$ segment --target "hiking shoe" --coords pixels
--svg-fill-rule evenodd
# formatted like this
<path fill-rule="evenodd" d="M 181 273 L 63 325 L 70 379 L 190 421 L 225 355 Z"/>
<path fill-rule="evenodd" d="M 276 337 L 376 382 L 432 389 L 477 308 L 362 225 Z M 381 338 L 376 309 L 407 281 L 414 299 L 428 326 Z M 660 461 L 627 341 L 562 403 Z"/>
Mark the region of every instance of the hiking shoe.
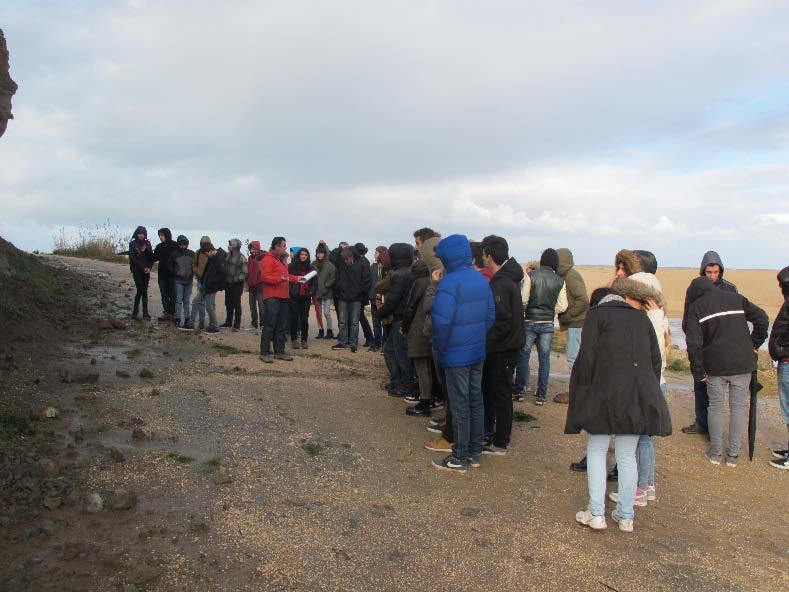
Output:
<path fill-rule="evenodd" d="M 694 423 L 681 429 L 682 433 L 689 434 L 707 434 L 709 431 L 702 429 L 698 424 Z"/>
<path fill-rule="evenodd" d="M 656 501 L 656 487 L 653 483 L 653 485 L 648 485 L 647 490 L 647 500 L 650 501 Z"/>
<path fill-rule="evenodd" d="M 337 343 L 331 347 L 331 350 L 336 350 L 334 351 L 347 349 L 347 346 L 343 344 L 339 343 Z"/>
<path fill-rule="evenodd" d="M 433 460 L 432 464 L 436 469 L 463 474 L 467 473 L 468 462 L 464 460 L 460 460 L 451 455 L 439 460 Z"/>
<path fill-rule="evenodd" d="M 545 396 L 536 396 L 535 400 L 535 404 L 539 406 L 545 405 L 544 404 L 546 400 Z"/>
<path fill-rule="evenodd" d="M 569 393 L 567 392 L 557 393 L 553 398 L 553 401 L 557 403 L 565 404 L 569 404 Z"/>
<path fill-rule="evenodd" d="M 211 334 L 216 334 L 220 332 L 218 328 L 215 326 L 209 325 L 209 326 L 205 331 L 206 333 Z"/>
<path fill-rule="evenodd" d="M 768 462 L 773 467 L 785 470 L 789 470 L 789 455 L 781 460 L 772 460 Z"/>
<path fill-rule="evenodd" d="M 316 334 L 316 339 L 323 339 L 325 335 L 324 329 L 320 329 L 317 335 Z"/>
<path fill-rule="evenodd" d="M 514 392 L 512 395 L 512 400 L 515 402 L 521 402 L 525 401 L 525 393 L 521 392 Z"/>
<path fill-rule="evenodd" d="M 730 456 L 727 454 L 725 461 L 725 466 L 730 467 L 736 467 L 739 463 L 739 457 L 737 456 Z"/>
<path fill-rule="evenodd" d="M 773 457 L 779 459 L 783 459 L 789 456 L 789 449 L 785 449 L 781 450 L 772 450 L 771 453 Z"/>
<path fill-rule="evenodd" d="M 452 445 L 443 438 L 444 437 L 440 437 L 432 441 L 431 441 L 424 445 L 424 448 L 431 451 L 440 452 L 452 452 Z"/>
<path fill-rule="evenodd" d="M 264 354 L 259 356 L 259 360 L 265 363 L 271 364 L 274 362 L 274 358 L 269 354 Z"/>
<path fill-rule="evenodd" d="M 284 361 L 293 361 L 293 357 L 284 353 L 278 353 L 280 354 L 275 353 L 273 357 L 277 360 Z"/>
<path fill-rule="evenodd" d="M 292 343 L 292 348 L 293 350 L 297 350 L 301 348 L 301 345 L 299 341 L 295 340 L 293 340 Z"/>
<path fill-rule="evenodd" d="M 633 519 L 626 519 L 622 517 L 618 514 L 616 510 L 613 510 L 611 516 L 614 521 L 618 523 L 619 529 L 623 532 L 633 532 Z"/>
<path fill-rule="evenodd" d="M 647 489 L 636 488 L 636 495 L 634 501 L 634 506 L 642 507 L 646 507 L 648 505 L 647 498 Z M 613 502 L 618 503 L 619 499 L 618 492 L 613 491 L 608 494 L 608 498 Z"/>
<path fill-rule="evenodd" d="M 715 456 L 710 453 L 711 452 L 707 452 L 706 451 L 705 456 L 710 463 L 714 465 L 721 465 L 721 462 L 720 455 Z"/>
<path fill-rule="evenodd" d="M 350 349 L 351 353 L 357 353 L 357 351 L 358 351 L 356 346 L 351 346 Z"/>
<path fill-rule="evenodd" d="M 469 466 L 475 468 L 479 468 L 481 465 L 481 457 L 479 456 L 469 456 L 467 460 Z"/>
<path fill-rule="evenodd" d="M 577 512 L 575 518 L 577 522 L 594 530 L 605 530 L 607 526 L 604 516 L 595 516 L 588 510 L 587 510 Z"/>
<path fill-rule="evenodd" d="M 380 347 L 380 346 L 374 344 L 369 347 L 368 348 L 368 352 L 375 353 L 379 351 Z"/>
<path fill-rule="evenodd" d="M 570 470 L 576 472 L 587 472 L 587 458 L 585 455 L 580 461 L 574 462 L 570 464 Z"/>
<path fill-rule="evenodd" d="M 181 327 L 181 321 L 180 319 L 176 319 L 173 323 L 175 328 L 177 329 Z"/>
<path fill-rule="evenodd" d="M 417 404 L 411 407 L 406 408 L 406 415 L 417 417 L 429 417 L 431 413 L 430 401 L 424 401 Z"/>
<path fill-rule="evenodd" d="M 200 320 L 198 324 L 198 329 L 203 330 L 205 327 L 205 322 L 204 320 Z"/>
<path fill-rule="evenodd" d="M 504 447 L 500 447 L 495 445 L 491 443 L 491 444 L 483 446 L 482 454 L 486 455 L 505 456 L 508 452 L 508 448 Z"/>
<path fill-rule="evenodd" d="M 306 341 L 302 341 L 301 344 L 301 349 L 305 349 L 304 350 L 308 349 L 308 342 Z"/>

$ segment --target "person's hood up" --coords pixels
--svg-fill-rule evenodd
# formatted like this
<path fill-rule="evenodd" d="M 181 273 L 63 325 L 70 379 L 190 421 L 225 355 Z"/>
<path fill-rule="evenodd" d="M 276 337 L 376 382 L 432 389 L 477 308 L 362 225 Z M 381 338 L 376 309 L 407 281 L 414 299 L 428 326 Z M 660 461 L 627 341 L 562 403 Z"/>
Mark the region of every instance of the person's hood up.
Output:
<path fill-rule="evenodd" d="M 188 247 L 189 243 L 189 242 L 188 238 L 184 235 L 180 235 L 177 237 L 177 241 L 176 241 L 179 246 Z"/>
<path fill-rule="evenodd" d="M 367 254 L 368 250 L 366 246 L 363 243 L 359 242 L 352 246 L 356 253 L 359 257 L 363 257 Z"/>
<path fill-rule="evenodd" d="M 785 298 L 789 296 L 789 265 L 780 271 L 777 275 L 777 278 L 783 294 Z"/>
<path fill-rule="evenodd" d="M 412 272 L 415 277 L 426 277 L 430 275 L 430 270 L 428 265 L 424 259 L 419 259 L 414 262 L 412 268 Z"/>
<path fill-rule="evenodd" d="M 436 254 L 440 259 L 449 273 L 465 268 L 471 267 L 472 257 L 470 244 L 468 239 L 465 235 L 455 234 L 446 237 L 438 243 L 435 250 Z"/>
<path fill-rule="evenodd" d="M 316 248 L 315 251 L 316 255 L 319 253 L 324 253 L 324 255 L 328 255 L 328 248 L 325 243 L 319 243 Z"/>
<path fill-rule="evenodd" d="M 642 303 L 653 300 L 660 306 L 664 306 L 664 300 L 662 292 L 658 291 L 645 281 L 640 281 L 634 279 L 635 275 L 624 278 L 620 277 L 613 282 L 612 287 L 616 292 L 623 296 L 627 296 Z M 644 276 L 651 274 L 637 274 L 644 280 Z"/>
<path fill-rule="evenodd" d="M 239 239 L 235 238 L 234 238 L 230 240 L 229 241 L 229 245 L 233 247 L 235 252 L 236 251 L 240 253 L 240 248 L 241 250 L 242 243 Z"/>
<path fill-rule="evenodd" d="M 169 242 L 172 241 L 172 233 L 170 229 L 168 228 L 160 228 L 157 232 L 157 234 L 164 235 L 165 239 L 165 242 Z"/>
<path fill-rule="evenodd" d="M 715 284 L 709 280 L 706 276 L 700 276 L 692 281 L 688 289 L 687 296 L 688 305 L 693 303 L 705 294 L 716 289 Z"/>
<path fill-rule="evenodd" d="M 137 240 L 137 236 L 141 233 L 144 234 L 144 235 L 147 240 L 147 229 L 143 226 L 139 226 L 135 229 L 132 240 Z"/>
<path fill-rule="evenodd" d="M 557 274 L 563 277 L 574 267 L 574 259 L 571 250 L 567 248 L 560 248 L 556 250 L 558 257 L 558 266 L 556 270 Z"/>
<path fill-rule="evenodd" d="M 615 255 L 615 268 L 619 267 L 620 263 L 623 265 L 626 276 L 629 276 L 642 271 L 641 263 L 636 255 L 632 250 L 622 249 Z"/>
<path fill-rule="evenodd" d="M 215 249 L 209 236 L 201 236 L 200 243 L 200 250 L 205 252 Z"/>
<path fill-rule="evenodd" d="M 261 250 L 261 245 L 259 241 L 255 240 L 249 243 L 249 248 L 254 250 L 258 252 Z"/>
<path fill-rule="evenodd" d="M 653 300 L 660 306 L 664 306 L 665 302 L 662 287 L 659 281 L 653 273 L 640 272 L 626 278 L 626 279 L 644 284 L 646 286 L 653 292 L 656 297 L 650 298 Z"/>
<path fill-rule="evenodd" d="M 718 265 L 720 268 L 720 278 L 722 281 L 724 274 L 724 266 L 722 261 L 718 253 L 714 251 L 709 251 L 704 254 L 701 262 L 699 274 L 701 276 L 705 276 L 705 270 L 708 265 Z"/>
<path fill-rule="evenodd" d="M 388 250 L 392 267 L 396 270 L 400 268 L 410 268 L 414 261 L 414 247 L 406 243 L 395 243 L 390 246 Z"/>
<path fill-rule="evenodd" d="M 644 250 L 634 250 L 633 252 L 639 260 L 643 271 L 650 274 L 657 274 L 658 265 L 656 257 L 652 252 Z"/>
<path fill-rule="evenodd" d="M 437 245 L 441 239 L 440 237 L 433 237 L 424 241 L 418 250 L 422 259 L 424 260 L 428 268 L 431 273 L 437 269 L 441 269 L 443 267 L 441 261 L 436 254 L 435 250 Z"/>
<path fill-rule="evenodd" d="M 500 269 L 493 275 L 493 281 L 496 281 L 497 277 L 509 277 L 514 283 L 519 284 L 524 278 L 524 274 L 522 266 L 516 261 L 514 257 L 512 257 L 505 261 Z"/>

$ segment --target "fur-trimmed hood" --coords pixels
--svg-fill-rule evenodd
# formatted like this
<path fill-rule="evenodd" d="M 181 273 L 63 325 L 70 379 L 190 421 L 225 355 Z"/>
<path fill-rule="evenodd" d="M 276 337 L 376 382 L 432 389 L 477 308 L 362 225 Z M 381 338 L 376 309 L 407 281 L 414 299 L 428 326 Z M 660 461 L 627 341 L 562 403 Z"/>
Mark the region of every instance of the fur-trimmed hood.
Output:
<path fill-rule="evenodd" d="M 643 271 L 638 256 L 633 251 L 626 249 L 622 249 L 615 255 L 615 268 L 618 268 L 621 263 L 623 265 L 626 276 L 630 276 L 636 273 Z"/>
<path fill-rule="evenodd" d="M 644 276 L 648 276 L 652 274 L 639 274 L 635 277 L 619 278 L 612 283 L 612 288 L 621 295 L 629 297 L 642 303 L 653 300 L 661 307 L 665 305 L 663 294 L 657 289 L 645 281 Z"/>

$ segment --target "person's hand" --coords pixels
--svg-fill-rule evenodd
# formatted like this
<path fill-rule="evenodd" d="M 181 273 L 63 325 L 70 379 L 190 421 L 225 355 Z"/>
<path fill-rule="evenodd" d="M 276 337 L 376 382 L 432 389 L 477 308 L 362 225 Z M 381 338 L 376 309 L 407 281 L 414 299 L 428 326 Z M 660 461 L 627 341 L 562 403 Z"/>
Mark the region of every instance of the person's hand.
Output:
<path fill-rule="evenodd" d="M 755 349 L 753 350 L 755 354 L 757 354 L 758 357 L 758 349 Z"/>
<path fill-rule="evenodd" d="M 618 279 L 616 275 L 614 275 L 608 282 L 606 285 L 606 287 L 611 288 L 614 282 Z"/>
<path fill-rule="evenodd" d="M 706 374 L 702 377 L 701 382 L 706 382 L 708 377 L 707 376 Z"/>
<path fill-rule="evenodd" d="M 435 282 L 439 282 L 442 278 L 442 271 L 439 267 L 439 269 L 435 269 L 431 274 L 431 280 Z"/>
<path fill-rule="evenodd" d="M 145 274 L 149 274 L 151 270 L 150 268 L 145 268 L 144 271 Z"/>
<path fill-rule="evenodd" d="M 215 255 L 217 254 L 217 250 L 215 249 L 213 249 L 206 254 L 210 257 L 216 256 Z"/>
<path fill-rule="evenodd" d="M 653 299 L 648 299 L 644 304 L 644 309 L 647 313 L 648 312 L 655 310 L 659 310 L 660 307 L 658 306 L 657 302 Z"/>

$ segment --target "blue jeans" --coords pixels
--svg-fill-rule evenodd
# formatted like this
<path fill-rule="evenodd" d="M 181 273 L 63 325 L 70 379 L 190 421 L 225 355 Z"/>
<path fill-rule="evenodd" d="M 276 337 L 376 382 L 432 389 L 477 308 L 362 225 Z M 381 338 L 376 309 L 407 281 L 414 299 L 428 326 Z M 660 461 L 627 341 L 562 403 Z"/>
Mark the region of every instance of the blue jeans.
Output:
<path fill-rule="evenodd" d="M 539 365 L 538 376 L 538 383 L 536 395 L 543 398 L 546 396 L 550 371 L 550 356 L 554 330 L 554 323 L 526 323 L 525 330 L 526 342 L 520 352 L 513 391 L 522 393 L 528 385 L 530 351 L 536 342 L 537 348 Z"/>
<path fill-rule="evenodd" d="M 376 346 L 380 347 L 382 344 L 382 325 L 378 310 L 376 306 L 376 302 L 374 298 L 370 300 L 371 306 L 371 312 L 373 336 L 373 341 Z"/>
<path fill-rule="evenodd" d="M 482 451 L 482 446 L 484 426 L 484 405 L 481 385 L 483 369 L 483 361 L 475 365 L 451 368 L 444 368 L 445 377 L 454 432 L 453 456 L 461 461 L 473 456 L 479 456 Z"/>
<path fill-rule="evenodd" d="M 618 514 L 625 519 L 634 519 L 634 505 L 637 483 L 636 449 L 639 435 L 623 435 L 617 434 L 615 440 L 615 453 L 618 470 L 618 492 L 619 496 L 616 508 Z M 610 442 L 611 435 L 605 434 L 589 434 L 587 449 L 587 475 L 589 494 L 589 510 L 595 516 L 605 516 L 606 481 L 607 477 L 606 455 Z"/>
<path fill-rule="evenodd" d="M 192 284 L 191 282 L 187 284 L 176 281 L 175 284 L 175 306 L 174 310 L 175 316 L 175 320 L 181 320 L 182 310 L 184 315 L 184 322 L 189 321 L 190 319 L 190 302 L 192 290 Z"/>
<path fill-rule="evenodd" d="M 651 485 L 655 485 L 655 450 L 652 436 L 642 435 L 639 438 L 636 453 L 637 459 L 638 481 L 638 487 L 644 489 Z M 668 390 L 667 384 L 661 384 L 661 390 L 665 398 Z"/>
<path fill-rule="evenodd" d="M 206 311 L 208 312 L 209 326 L 215 327 L 217 325 L 216 312 L 216 307 L 215 303 L 216 293 L 206 293 L 205 288 L 203 284 L 198 284 L 197 294 L 192 303 L 192 311 L 190 317 L 193 321 L 197 314 L 199 314 L 199 321 L 204 323 Z"/>
<path fill-rule="evenodd" d="M 571 371 L 580 349 L 582 334 L 582 328 L 568 328 L 567 333 L 566 355 L 569 368 Z"/>
<path fill-rule="evenodd" d="M 338 306 L 339 338 L 338 343 L 345 346 L 358 347 L 359 320 L 361 311 L 361 303 L 357 301 L 352 301 L 338 300 L 337 304 Z"/>
<path fill-rule="evenodd" d="M 780 406 L 785 421 L 789 426 L 789 362 L 779 362 L 777 371 L 778 377 L 778 386 Z"/>

